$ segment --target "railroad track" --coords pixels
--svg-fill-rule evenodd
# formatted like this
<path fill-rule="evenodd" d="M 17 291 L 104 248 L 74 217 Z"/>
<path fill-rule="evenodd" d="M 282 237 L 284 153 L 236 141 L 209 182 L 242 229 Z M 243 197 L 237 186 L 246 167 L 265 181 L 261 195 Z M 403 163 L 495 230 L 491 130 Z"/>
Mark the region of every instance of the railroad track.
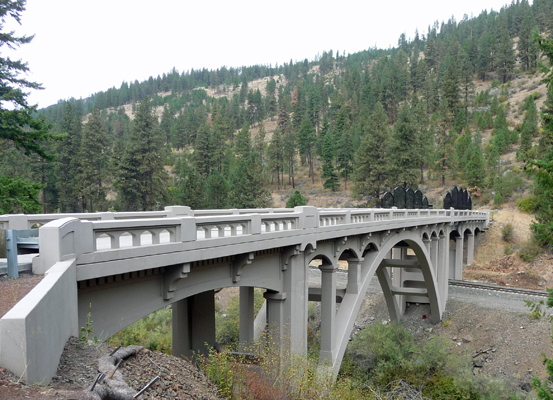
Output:
<path fill-rule="evenodd" d="M 473 282 L 454 280 L 449 280 L 449 285 L 454 286 L 465 287 L 469 288 L 502 292 L 520 294 L 529 296 L 548 297 L 548 292 L 544 290 L 535 290 L 519 288 L 498 286 L 489 284 Z"/>

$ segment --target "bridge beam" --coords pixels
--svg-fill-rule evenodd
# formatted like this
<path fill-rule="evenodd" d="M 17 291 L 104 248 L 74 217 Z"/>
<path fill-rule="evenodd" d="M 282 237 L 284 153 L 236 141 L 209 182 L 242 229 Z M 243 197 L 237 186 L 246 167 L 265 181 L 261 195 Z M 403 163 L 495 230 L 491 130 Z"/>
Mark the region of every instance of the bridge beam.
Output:
<path fill-rule="evenodd" d="M 214 291 L 210 290 L 175 302 L 172 306 L 172 337 L 173 355 L 181 357 L 191 357 L 199 354 L 208 355 L 210 347 L 215 347 L 215 308 Z"/>

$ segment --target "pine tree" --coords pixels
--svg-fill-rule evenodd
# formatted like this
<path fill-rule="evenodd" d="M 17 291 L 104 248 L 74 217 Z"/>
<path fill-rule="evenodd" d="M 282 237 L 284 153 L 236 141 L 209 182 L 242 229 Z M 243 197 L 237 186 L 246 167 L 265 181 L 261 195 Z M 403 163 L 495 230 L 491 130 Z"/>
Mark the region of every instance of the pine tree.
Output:
<path fill-rule="evenodd" d="M 211 130 L 208 124 L 204 123 L 200 128 L 197 133 L 196 138 L 192 160 L 194 167 L 203 178 L 207 178 L 212 170 L 211 154 L 211 149 L 210 142 L 212 142 L 211 135 Z"/>
<path fill-rule="evenodd" d="M 0 57 L 0 106 L 0 119 L 2 127 L 0 131 L 0 139 L 5 139 L 11 141 L 28 155 L 35 154 L 50 160 L 54 158 L 44 150 L 43 144 L 54 139 L 61 138 L 50 133 L 51 126 L 46 123 L 44 117 L 38 118 L 34 117 L 37 107 L 29 105 L 27 101 L 27 89 L 39 90 L 43 87 L 38 83 L 29 81 L 21 76 L 29 72 L 29 67 L 24 61 L 20 60 L 15 61 L 9 58 Z M 15 31 L 5 32 L 4 30 L 6 21 L 11 18 L 21 25 L 21 15 L 25 9 L 26 0 L 5 0 L 0 3 L 0 45 L 11 49 L 15 49 L 32 41 L 35 36 L 15 36 Z"/>
<path fill-rule="evenodd" d="M 151 105 L 150 98 L 146 97 L 140 103 L 137 108 L 134 121 L 132 121 L 128 146 L 120 164 L 116 184 L 118 191 L 118 200 L 123 210 L 130 211 L 139 211 L 156 210 L 164 201 L 167 174 L 164 168 L 165 150 L 163 146 L 164 138 L 160 131 L 156 115 Z"/>
<path fill-rule="evenodd" d="M 371 116 L 370 123 L 367 127 L 367 131 L 362 138 L 361 143 L 355 154 L 355 166 L 353 178 L 354 184 L 352 196 L 358 199 L 367 196 L 372 197 L 376 206 L 380 197 L 380 193 L 389 186 L 389 170 L 390 156 L 389 152 L 390 138 L 387 116 L 381 103 L 377 103 L 376 107 Z"/>
<path fill-rule="evenodd" d="M 87 123 L 83 127 L 79 156 L 80 163 L 79 167 L 78 182 L 83 199 L 83 208 L 89 212 L 93 212 L 105 209 L 104 204 L 107 192 L 107 188 L 106 184 L 110 181 L 108 172 L 110 152 L 110 146 L 107 129 L 98 109 L 95 108 Z"/>
<path fill-rule="evenodd" d="M 296 189 L 290 196 L 287 202 L 285 207 L 288 208 L 293 208 L 299 206 L 303 206 L 307 205 L 307 200 L 302 195 L 299 190 Z"/>
<path fill-rule="evenodd" d="M 314 182 L 313 157 L 315 143 L 316 139 L 315 130 L 312 123 L 310 119 L 304 119 L 301 125 L 298 136 L 298 145 L 301 158 L 306 158 L 309 168 L 309 177 L 311 177 L 313 184 Z"/>
<path fill-rule="evenodd" d="M 270 206 L 272 199 L 271 194 L 264 186 L 263 177 L 257 153 L 252 153 L 246 157 L 239 160 L 235 169 L 231 172 L 230 181 L 230 185 L 229 202 L 231 207 L 236 208 L 262 208 Z"/>
<path fill-rule="evenodd" d="M 261 122 L 258 130 L 254 137 L 253 146 L 253 150 L 258 153 L 259 157 L 260 164 L 262 168 L 265 161 L 264 156 L 266 149 L 266 142 L 265 144 L 266 134 L 264 124 Z"/>
<path fill-rule="evenodd" d="M 229 190 L 228 183 L 224 177 L 215 169 L 208 177 L 206 183 L 205 193 L 206 207 L 208 209 L 222 209 L 227 208 L 228 202 L 228 194 Z"/>
<path fill-rule="evenodd" d="M 245 123 L 242 129 L 241 129 L 236 137 L 235 149 L 235 153 L 238 158 L 246 159 L 250 155 L 252 150 L 251 139 L 251 134 L 249 128 L 249 124 Z"/>
<path fill-rule="evenodd" d="M 171 141 L 171 128 L 173 124 L 174 116 L 172 112 L 170 110 L 166 104 L 164 107 L 160 124 L 160 128 L 162 133 L 165 137 L 165 145 L 169 145 Z"/>
<path fill-rule="evenodd" d="M 277 188 L 280 189 L 281 185 L 281 173 L 283 172 L 284 164 L 283 138 L 279 129 L 277 128 L 274 132 L 272 136 L 271 141 L 268 148 L 268 158 L 269 168 L 272 173 L 276 174 L 277 180 Z"/>
<path fill-rule="evenodd" d="M 334 165 L 334 153 L 333 134 L 330 129 L 325 135 L 323 139 L 322 148 L 322 179 L 327 178 L 323 185 L 324 187 L 333 191 L 337 190 L 339 186 L 338 176 L 335 170 Z"/>
<path fill-rule="evenodd" d="M 399 113 L 398 119 L 394 127 L 390 148 L 391 160 L 390 176 L 392 185 L 398 183 L 402 183 L 406 182 L 409 187 L 416 188 L 419 174 L 419 168 L 422 160 L 422 156 L 419 151 L 417 140 L 417 129 L 409 104 L 404 104 Z"/>
<path fill-rule="evenodd" d="M 469 151 L 471 155 L 466 167 L 467 183 L 470 188 L 476 187 L 481 188 L 484 186 L 485 176 L 485 167 L 482 152 L 480 146 L 476 143 L 473 142 Z"/>
<path fill-rule="evenodd" d="M 56 172 L 58 176 L 57 182 L 59 194 L 61 212 L 78 212 L 80 209 L 79 189 L 77 172 L 79 168 L 79 155 L 81 144 L 81 134 L 82 126 L 80 109 L 68 101 L 65 105 L 63 118 L 60 124 L 61 133 L 66 135 L 63 141 L 59 142 L 57 151 L 58 155 Z"/>
<path fill-rule="evenodd" d="M 175 166 L 176 178 L 173 189 L 171 191 L 171 201 L 175 204 L 188 206 L 195 210 L 202 209 L 205 207 L 204 191 L 204 182 L 193 166 L 189 166 L 185 157 L 180 157 Z"/>

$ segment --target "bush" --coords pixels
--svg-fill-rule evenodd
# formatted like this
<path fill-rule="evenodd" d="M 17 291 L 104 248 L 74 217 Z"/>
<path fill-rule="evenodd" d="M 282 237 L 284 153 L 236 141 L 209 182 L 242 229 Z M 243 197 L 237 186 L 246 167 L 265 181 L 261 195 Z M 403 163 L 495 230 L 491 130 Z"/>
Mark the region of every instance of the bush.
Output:
<path fill-rule="evenodd" d="M 504 247 L 504 254 L 508 256 L 509 255 L 513 254 L 514 250 L 512 246 L 510 244 L 506 244 Z"/>
<path fill-rule="evenodd" d="M 289 198 L 286 204 L 286 208 L 293 208 L 297 206 L 303 206 L 307 205 L 307 200 L 301 195 L 300 191 L 296 189 Z"/>
<path fill-rule="evenodd" d="M 504 204 L 504 200 L 501 194 L 497 193 L 494 197 L 494 205 L 498 207 L 499 207 Z"/>
<path fill-rule="evenodd" d="M 224 310 L 217 310 L 216 315 L 216 341 L 227 350 L 234 351 L 238 350 L 239 334 L 239 317 L 240 311 L 239 300 L 239 296 L 234 296 L 229 302 L 227 306 Z M 254 312 L 256 316 L 259 311 L 264 300 L 260 289 L 255 289 L 254 294 Z"/>
<path fill-rule="evenodd" d="M 472 359 L 459 355 L 452 351 L 451 340 L 443 336 L 436 336 L 422 344 L 418 344 L 412 335 L 400 325 L 394 323 L 386 325 L 377 323 L 366 327 L 358 333 L 348 347 L 352 362 L 365 373 L 367 381 L 360 383 L 367 387 L 374 387 L 372 394 L 384 389 L 388 395 L 394 393 L 394 388 L 401 386 L 413 392 L 420 388 L 416 397 L 375 397 L 379 398 L 424 398 L 441 399 L 445 398 L 472 399 L 489 399 L 510 398 L 517 395 L 505 382 L 491 380 L 484 377 L 475 377 L 472 372 Z M 352 367 L 347 364 L 348 370 Z"/>
<path fill-rule="evenodd" d="M 532 214 L 535 213 L 538 207 L 538 200 L 537 196 L 533 195 L 530 195 L 525 197 L 517 199 L 516 204 L 518 209 L 523 212 Z"/>
<path fill-rule="evenodd" d="M 162 352 L 168 354 L 172 354 L 172 311 L 168 306 L 152 313 L 117 333 L 109 339 L 109 343 L 115 346 L 122 344 L 123 346 L 134 345 L 140 345 L 150 350 Z"/>
<path fill-rule="evenodd" d="M 532 238 L 522 244 L 519 250 L 519 257 L 526 262 L 530 262 L 534 261 L 537 256 L 542 253 L 542 249 L 536 239 Z"/>
<path fill-rule="evenodd" d="M 507 242 L 511 241 L 514 232 L 514 228 L 512 224 L 510 223 L 508 223 L 504 225 L 501 230 L 502 236 L 502 240 Z"/>

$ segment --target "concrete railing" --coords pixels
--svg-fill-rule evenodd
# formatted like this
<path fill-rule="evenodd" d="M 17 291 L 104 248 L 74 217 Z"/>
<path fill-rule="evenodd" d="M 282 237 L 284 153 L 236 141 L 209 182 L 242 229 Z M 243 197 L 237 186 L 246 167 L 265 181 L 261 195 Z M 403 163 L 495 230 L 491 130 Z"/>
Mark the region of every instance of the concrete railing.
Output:
<path fill-rule="evenodd" d="M 146 213 L 147 219 L 127 219 L 137 213 L 116 213 L 118 218 L 109 220 L 81 220 L 74 218 L 66 218 L 51 222 L 40 228 L 40 255 L 33 263 L 33 271 L 39 274 L 43 273 L 58 260 L 76 257 L 82 254 L 148 246 L 164 246 L 186 242 L 218 240 L 243 237 L 250 237 L 249 241 L 255 241 L 254 235 L 279 234 L 300 235 L 306 229 L 320 229 L 322 233 L 328 229 L 355 227 L 361 224 L 388 224 L 401 225 L 403 220 L 409 226 L 426 223 L 416 221 L 450 219 L 462 221 L 471 219 L 487 220 L 489 213 L 477 211 L 439 210 L 359 209 L 319 209 L 306 206 L 293 209 L 270 209 L 247 214 L 242 210 L 205 210 L 194 212 L 187 207 L 168 207 L 162 218 L 152 218 L 152 213 Z"/>

